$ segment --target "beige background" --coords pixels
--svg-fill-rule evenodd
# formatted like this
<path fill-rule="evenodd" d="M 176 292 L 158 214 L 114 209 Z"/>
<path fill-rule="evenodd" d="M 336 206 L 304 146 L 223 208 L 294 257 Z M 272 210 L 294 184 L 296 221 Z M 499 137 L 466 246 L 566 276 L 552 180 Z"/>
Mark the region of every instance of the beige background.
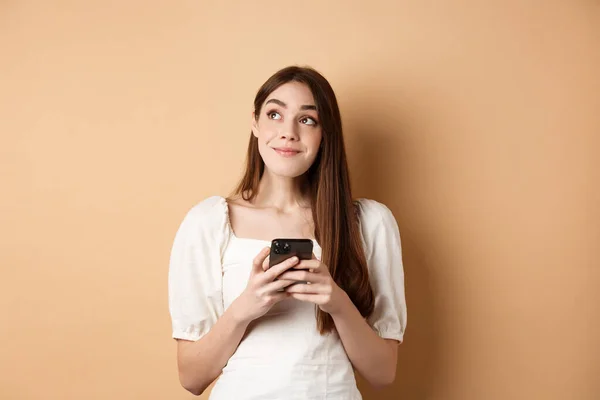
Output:
<path fill-rule="evenodd" d="M 335 88 L 341 104 L 355 195 L 374 198 L 387 204 L 396 215 L 403 237 L 409 321 L 405 344 L 400 347 L 397 383 L 383 392 L 373 393 L 361 382 L 365 399 L 493 400 L 498 399 L 600 399 L 599 299 L 599 264 L 594 252 L 600 242 L 600 161 L 600 4 L 596 1 L 330 1 L 326 2 L 108 1 L 0 1 L 0 197 L 0 399 L 191 399 L 178 385 L 167 305 L 166 281 L 169 251 L 175 231 L 188 208 L 208 195 L 228 193 L 240 175 L 247 141 L 252 100 L 256 90 L 271 73 L 288 64 L 309 64 L 323 72 Z"/>

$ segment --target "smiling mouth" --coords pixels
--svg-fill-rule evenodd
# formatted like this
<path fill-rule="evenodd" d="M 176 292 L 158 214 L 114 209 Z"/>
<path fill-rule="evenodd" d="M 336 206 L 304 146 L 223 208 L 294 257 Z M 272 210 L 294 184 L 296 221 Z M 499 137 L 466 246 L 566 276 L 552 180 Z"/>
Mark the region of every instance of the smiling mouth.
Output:
<path fill-rule="evenodd" d="M 273 150 L 280 155 L 286 157 L 292 157 L 300 153 L 300 151 L 291 149 L 279 148 L 274 148 Z"/>

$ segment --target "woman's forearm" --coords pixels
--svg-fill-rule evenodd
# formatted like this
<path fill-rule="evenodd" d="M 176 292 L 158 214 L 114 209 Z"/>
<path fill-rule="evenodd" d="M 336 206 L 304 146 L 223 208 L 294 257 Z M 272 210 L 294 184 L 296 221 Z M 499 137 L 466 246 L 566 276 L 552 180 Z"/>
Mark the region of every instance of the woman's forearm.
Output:
<path fill-rule="evenodd" d="M 195 342 L 182 340 L 178 340 L 178 366 L 180 382 L 185 389 L 196 395 L 200 395 L 221 373 L 224 367 L 237 348 L 243 336 L 250 321 L 246 321 L 243 316 L 236 312 L 236 303 L 234 302 L 223 314 L 205 336 Z"/>
<path fill-rule="evenodd" d="M 361 315 L 349 298 L 345 294 L 343 304 L 335 314 L 331 314 L 342 343 L 351 362 L 356 370 L 373 386 L 379 388 L 390 384 L 395 380 L 397 357 L 397 343 L 383 339 L 372 329 Z"/>

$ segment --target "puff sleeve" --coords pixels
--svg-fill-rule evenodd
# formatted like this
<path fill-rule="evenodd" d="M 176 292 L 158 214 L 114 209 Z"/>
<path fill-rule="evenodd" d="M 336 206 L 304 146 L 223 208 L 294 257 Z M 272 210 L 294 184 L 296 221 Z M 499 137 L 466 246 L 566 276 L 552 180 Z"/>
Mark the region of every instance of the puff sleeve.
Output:
<path fill-rule="evenodd" d="M 391 211 L 383 204 L 373 200 L 362 199 L 358 202 L 361 228 L 369 271 L 369 276 L 375 299 L 374 311 L 367 321 L 381 338 L 392 339 L 402 342 L 407 322 L 407 313 L 405 297 L 403 261 L 400 235 L 397 223 Z"/>
<path fill-rule="evenodd" d="M 204 200 L 191 209 L 185 216 L 176 233 L 171 251 L 169 264 L 168 281 L 169 313 L 171 317 L 173 338 L 196 341 L 209 331 L 223 313 L 221 253 L 224 237 L 224 232 L 226 221 L 226 214 L 223 209 L 226 204 L 224 199 L 215 196 Z"/>

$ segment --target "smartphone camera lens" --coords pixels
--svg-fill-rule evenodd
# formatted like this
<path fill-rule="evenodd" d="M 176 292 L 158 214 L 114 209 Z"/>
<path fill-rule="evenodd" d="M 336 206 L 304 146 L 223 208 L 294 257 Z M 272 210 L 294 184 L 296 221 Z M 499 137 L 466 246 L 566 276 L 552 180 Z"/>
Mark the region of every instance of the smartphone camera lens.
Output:
<path fill-rule="evenodd" d="M 290 250 L 290 245 L 289 243 L 285 243 L 283 247 L 283 249 L 284 253 L 288 253 Z"/>
<path fill-rule="evenodd" d="M 281 254 L 281 245 L 279 241 L 274 241 L 273 244 L 273 250 L 275 254 Z"/>

